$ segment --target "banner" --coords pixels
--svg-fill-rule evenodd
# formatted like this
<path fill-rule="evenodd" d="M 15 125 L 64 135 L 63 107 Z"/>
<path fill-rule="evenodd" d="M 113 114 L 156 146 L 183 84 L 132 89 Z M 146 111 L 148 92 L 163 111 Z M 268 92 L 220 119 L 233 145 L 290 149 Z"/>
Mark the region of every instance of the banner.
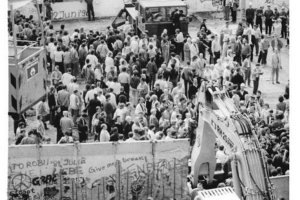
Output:
<path fill-rule="evenodd" d="M 9 147 L 8 199 L 57 200 L 63 199 L 66 200 L 76 199 L 80 200 L 89 199 L 146 199 L 149 197 L 156 199 L 183 199 L 187 197 L 186 184 L 186 177 L 188 173 L 189 144 L 188 140 L 176 140 L 172 141 L 163 141 L 155 143 L 148 142 L 120 143 L 103 143 L 59 145 L 46 145 L 40 148 L 33 146 L 15 146 Z"/>

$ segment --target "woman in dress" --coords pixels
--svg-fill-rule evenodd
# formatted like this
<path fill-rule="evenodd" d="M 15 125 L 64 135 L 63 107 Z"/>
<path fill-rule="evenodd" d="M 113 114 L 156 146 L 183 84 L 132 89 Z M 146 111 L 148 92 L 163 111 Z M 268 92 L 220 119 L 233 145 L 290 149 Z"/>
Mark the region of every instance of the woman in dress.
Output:
<path fill-rule="evenodd" d="M 167 63 L 168 63 L 170 55 L 170 43 L 167 39 L 167 37 L 164 37 L 162 40 L 161 45 L 162 51 L 162 55 L 164 59 L 164 62 Z"/>
<path fill-rule="evenodd" d="M 199 53 L 199 51 L 197 41 L 198 40 L 194 39 L 190 42 L 192 42 L 190 46 L 190 60 L 192 60 L 195 55 L 197 57 Z"/>
<path fill-rule="evenodd" d="M 136 70 L 134 71 L 133 72 L 133 76 L 131 76 L 130 83 L 130 88 L 131 96 L 130 94 L 131 101 L 134 107 L 137 104 L 138 96 L 137 88 L 140 82 L 140 77 L 138 76 L 139 72 Z"/>
<path fill-rule="evenodd" d="M 191 39 L 192 38 L 188 37 L 185 43 L 183 49 L 184 47 L 184 61 L 186 62 L 191 60 L 191 52 L 190 48 L 191 44 L 192 44 Z"/>

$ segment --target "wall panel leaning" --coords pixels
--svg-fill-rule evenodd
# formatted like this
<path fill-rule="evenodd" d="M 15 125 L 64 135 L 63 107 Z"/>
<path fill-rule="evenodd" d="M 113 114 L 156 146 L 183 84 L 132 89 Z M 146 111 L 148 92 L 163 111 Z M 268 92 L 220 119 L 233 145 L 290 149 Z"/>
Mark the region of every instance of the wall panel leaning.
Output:
<path fill-rule="evenodd" d="M 117 199 L 145 199 L 150 196 L 156 199 L 174 198 L 181 199 L 186 195 L 186 176 L 188 172 L 187 164 L 189 155 L 189 143 L 186 139 L 153 143 L 149 142 L 123 143 L 111 143 L 56 145 L 46 145 L 41 147 L 31 146 L 15 146 L 9 147 L 8 186 L 8 195 L 9 199 L 44 200 L 48 199 L 79 200 L 110 199 L 114 197 Z"/>

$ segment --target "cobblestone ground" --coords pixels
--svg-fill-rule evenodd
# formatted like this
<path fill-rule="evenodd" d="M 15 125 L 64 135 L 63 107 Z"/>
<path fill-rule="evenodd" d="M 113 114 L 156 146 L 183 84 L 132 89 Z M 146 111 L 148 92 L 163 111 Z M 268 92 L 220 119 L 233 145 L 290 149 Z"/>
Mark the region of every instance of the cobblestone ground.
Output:
<path fill-rule="evenodd" d="M 280 72 L 279 78 L 280 84 L 273 85 L 270 79 L 271 77 L 270 54 L 269 52 L 267 64 L 268 64 L 263 70 L 263 74 L 260 79 L 259 91 L 262 90 L 264 101 L 269 103 L 271 107 L 274 107 L 278 100 L 277 100 L 279 95 L 283 94 L 285 87 L 288 82 L 289 78 L 289 49 L 285 47 L 281 50 L 282 65 L 283 69 Z M 73 32 L 74 29 L 83 27 L 85 30 L 104 31 L 106 27 L 112 24 L 113 18 L 106 18 L 95 21 L 77 20 L 58 22 L 54 22 L 54 28 L 58 28 L 61 24 L 65 24 L 66 28 L 69 32 Z M 216 19 L 212 19 L 208 18 L 207 23 L 207 27 L 213 31 L 211 32 L 220 33 L 221 28 L 224 26 L 224 20 Z M 191 36 L 195 37 L 199 26 L 199 22 L 195 19 L 189 24 L 189 31 Z M 46 135 L 51 138 L 52 144 L 56 139 L 56 130 L 53 126 L 49 125 L 49 130 L 47 130 Z M 13 123 L 12 119 L 9 117 L 9 144 L 12 144 L 14 142 Z M 31 117 L 27 119 L 29 126 L 34 127 L 35 125 L 35 117 Z M 236 30 L 238 24 L 230 24 L 230 28 Z M 253 88 L 245 88 L 251 93 Z M 254 62 L 256 62 L 258 58 L 255 55 Z M 286 44 L 285 39 L 282 43 Z M 75 130 L 75 137 L 77 134 Z M 271 52 L 271 49 L 268 51 Z M 92 141 L 92 138 L 89 140 Z"/>

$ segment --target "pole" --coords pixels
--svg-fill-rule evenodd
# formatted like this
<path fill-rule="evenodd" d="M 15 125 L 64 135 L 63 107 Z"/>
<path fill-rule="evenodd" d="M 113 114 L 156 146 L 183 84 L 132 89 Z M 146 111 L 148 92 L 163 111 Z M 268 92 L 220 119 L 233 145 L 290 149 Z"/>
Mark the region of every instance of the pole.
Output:
<path fill-rule="evenodd" d="M 12 3 L 10 7 L 11 13 L 12 28 L 13 36 L 13 41 L 14 55 L 16 64 L 16 66 L 18 62 L 17 61 L 17 50 L 16 45 L 17 47 L 16 36 L 15 24 L 14 13 L 13 7 Z"/>
<path fill-rule="evenodd" d="M 40 11 L 38 2 L 36 1 L 38 0 L 36 0 L 34 1 L 37 9 L 37 13 L 39 22 L 41 29 L 42 35 L 41 42 L 43 45 L 44 49 L 45 49 L 44 30 L 43 23 L 41 19 Z"/>

